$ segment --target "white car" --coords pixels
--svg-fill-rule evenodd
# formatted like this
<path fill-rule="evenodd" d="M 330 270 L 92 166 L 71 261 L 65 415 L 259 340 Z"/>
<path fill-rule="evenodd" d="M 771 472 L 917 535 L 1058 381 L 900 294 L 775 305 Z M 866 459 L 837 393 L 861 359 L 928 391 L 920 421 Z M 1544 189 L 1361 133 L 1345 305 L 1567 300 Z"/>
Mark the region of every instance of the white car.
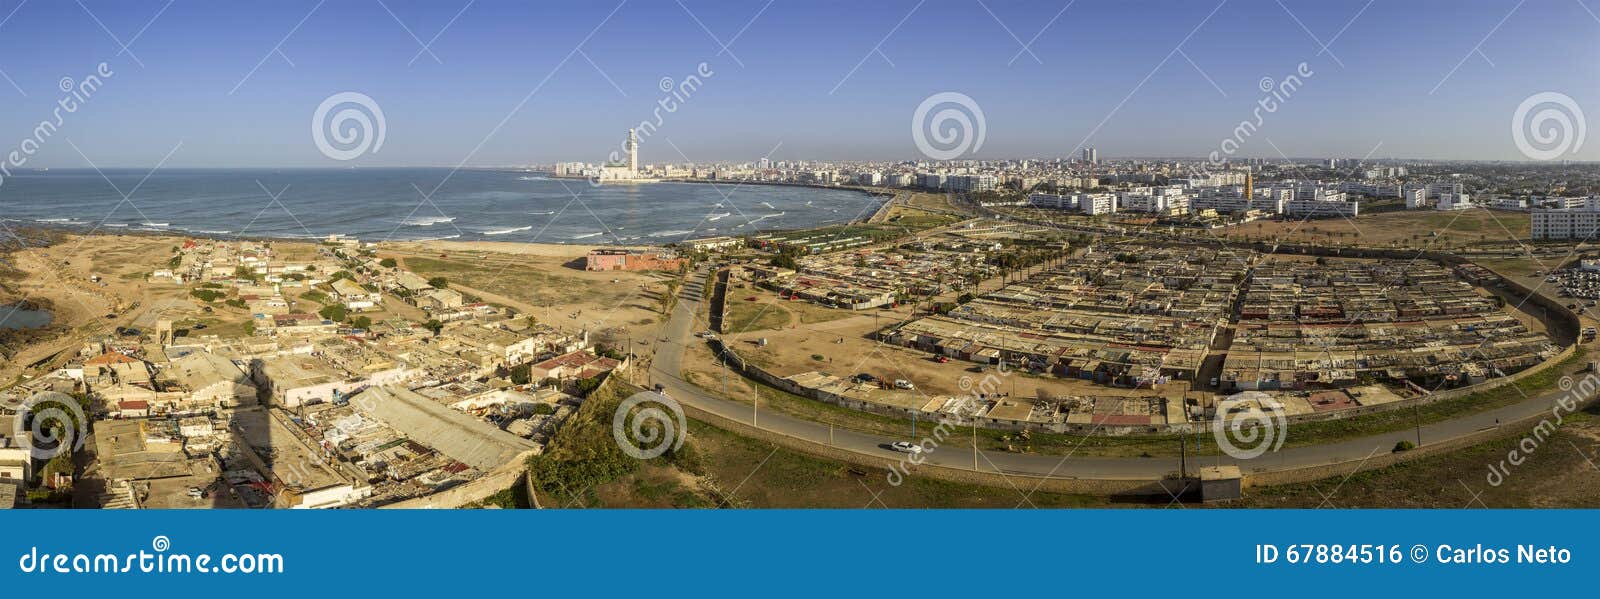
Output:
<path fill-rule="evenodd" d="M 898 441 L 891 444 L 891 447 L 896 451 L 912 454 L 920 454 L 924 451 L 920 445 L 905 441 Z"/>
<path fill-rule="evenodd" d="M 910 381 L 903 379 L 896 379 L 893 383 L 897 389 L 908 390 L 914 390 L 914 385 Z"/>

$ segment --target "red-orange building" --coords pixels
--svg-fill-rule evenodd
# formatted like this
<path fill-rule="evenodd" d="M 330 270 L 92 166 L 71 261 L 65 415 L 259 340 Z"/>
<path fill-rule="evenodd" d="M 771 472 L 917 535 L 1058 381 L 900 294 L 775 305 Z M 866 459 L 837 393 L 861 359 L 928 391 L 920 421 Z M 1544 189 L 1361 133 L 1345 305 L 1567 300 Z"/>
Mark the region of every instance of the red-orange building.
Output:
<path fill-rule="evenodd" d="M 657 251 L 613 249 L 595 249 L 588 254 L 585 269 L 591 271 L 615 271 L 678 270 L 687 260 Z"/>

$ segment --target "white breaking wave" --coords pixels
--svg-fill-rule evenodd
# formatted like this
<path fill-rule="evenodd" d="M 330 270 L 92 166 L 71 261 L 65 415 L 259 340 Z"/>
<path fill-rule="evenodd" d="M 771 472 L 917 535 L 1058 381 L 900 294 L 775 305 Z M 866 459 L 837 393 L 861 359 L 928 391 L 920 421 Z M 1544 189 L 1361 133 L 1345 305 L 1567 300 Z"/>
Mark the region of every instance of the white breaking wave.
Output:
<path fill-rule="evenodd" d="M 531 212 L 528 214 L 535 215 L 550 215 L 555 214 L 555 211 L 539 211 L 537 212 Z"/>
<path fill-rule="evenodd" d="M 440 237 L 424 238 L 418 239 L 415 241 L 438 241 L 445 240 L 456 239 L 460 237 L 460 235 L 449 235 Z"/>
<path fill-rule="evenodd" d="M 142 226 L 147 227 L 162 228 L 170 227 L 170 223 L 163 223 L 145 222 L 140 224 Z"/>
<path fill-rule="evenodd" d="M 761 202 L 762 205 L 770 209 L 776 209 L 776 207 L 767 202 Z"/>
<path fill-rule="evenodd" d="M 571 239 L 585 239 L 595 237 L 604 234 L 603 232 L 595 232 L 591 233 L 583 234 L 572 236 Z"/>
<path fill-rule="evenodd" d="M 650 237 L 665 237 L 684 236 L 693 233 L 693 231 L 685 230 L 667 230 L 661 231 L 654 232 L 648 235 Z"/>
<path fill-rule="evenodd" d="M 707 217 L 707 221 L 715 221 L 720 219 L 731 215 L 731 213 L 722 213 L 718 214 L 714 214 Z"/>
<path fill-rule="evenodd" d="M 403 225 L 412 226 L 431 226 L 435 224 L 452 222 L 456 219 L 452 217 L 437 216 L 439 217 L 415 217 L 409 218 L 402 222 Z"/>
<path fill-rule="evenodd" d="M 751 224 L 770 218 L 785 216 L 785 212 L 776 212 L 778 213 L 769 214 L 758 217 L 750 220 L 747 224 Z"/>
<path fill-rule="evenodd" d="M 514 228 L 486 231 L 482 234 L 491 236 L 496 235 L 501 235 L 531 230 L 532 226 L 523 226 Z"/>
<path fill-rule="evenodd" d="M 540 176 L 523 176 L 518 178 L 519 180 L 526 181 L 545 181 L 550 180 L 546 177 Z"/>

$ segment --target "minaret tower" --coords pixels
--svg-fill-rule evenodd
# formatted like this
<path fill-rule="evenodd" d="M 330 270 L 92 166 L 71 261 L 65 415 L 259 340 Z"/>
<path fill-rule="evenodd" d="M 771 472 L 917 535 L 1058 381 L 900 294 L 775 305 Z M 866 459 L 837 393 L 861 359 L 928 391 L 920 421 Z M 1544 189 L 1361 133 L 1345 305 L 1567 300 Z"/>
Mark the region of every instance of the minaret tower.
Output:
<path fill-rule="evenodd" d="M 628 166 L 630 174 L 637 175 L 639 171 L 638 166 L 638 142 L 635 130 L 630 128 L 628 131 L 628 136 L 626 148 L 628 156 Z"/>

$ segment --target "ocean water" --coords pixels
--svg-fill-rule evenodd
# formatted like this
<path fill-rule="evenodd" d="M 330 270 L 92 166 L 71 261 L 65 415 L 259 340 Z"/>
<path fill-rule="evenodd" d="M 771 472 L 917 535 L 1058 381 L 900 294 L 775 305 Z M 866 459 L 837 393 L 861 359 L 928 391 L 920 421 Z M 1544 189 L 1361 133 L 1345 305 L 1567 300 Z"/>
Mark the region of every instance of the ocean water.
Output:
<path fill-rule="evenodd" d="M 843 223 L 870 215 L 881 201 L 857 191 L 783 186 L 677 183 L 611 184 L 596 187 L 581 179 L 552 179 L 536 173 L 504 170 L 451 170 L 442 168 L 385 169 L 162 169 L 147 177 L 144 170 L 90 170 L 68 169 L 15 173 L 0 185 L 0 221 L 54 225 L 101 232 L 162 231 L 222 237 L 316 238 L 338 233 L 371 241 L 441 239 L 590 244 L 661 244 L 700 236 L 739 235 Z"/>

